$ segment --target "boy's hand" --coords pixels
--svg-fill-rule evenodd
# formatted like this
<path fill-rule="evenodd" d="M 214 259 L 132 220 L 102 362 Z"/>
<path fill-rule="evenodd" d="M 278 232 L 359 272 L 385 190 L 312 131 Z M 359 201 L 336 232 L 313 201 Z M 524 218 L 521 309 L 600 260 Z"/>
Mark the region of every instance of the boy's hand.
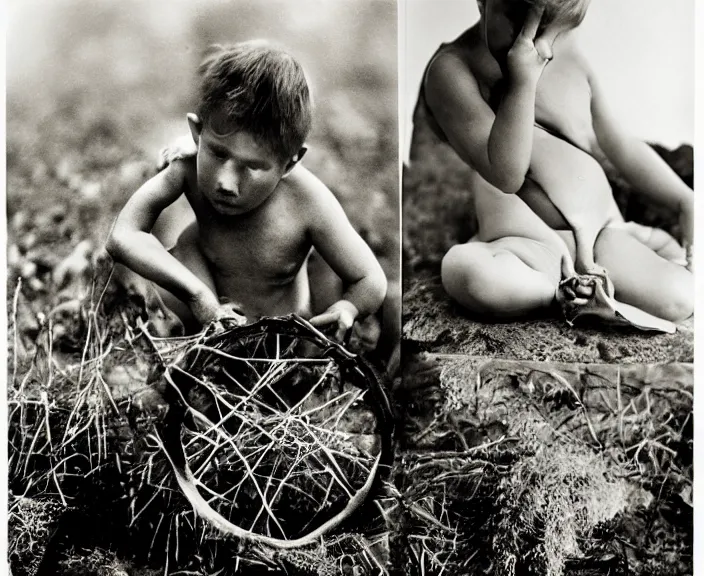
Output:
<path fill-rule="evenodd" d="M 157 163 L 157 170 L 161 171 L 176 160 L 181 160 L 196 155 L 198 150 L 197 146 L 190 135 L 177 138 L 166 147 L 161 149 Z"/>
<path fill-rule="evenodd" d="M 552 59 L 552 48 L 556 35 L 549 26 L 538 39 L 536 36 L 544 10 L 542 7 L 532 6 L 527 15 L 522 29 L 508 53 L 507 63 L 510 79 L 520 84 L 536 84 L 548 62 Z"/>
<path fill-rule="evenodd" d="M 310 319 L 310 323 L 314 326 L 319 327 L 323 327 L 334 324 L 337 326 L 334 336 L 334 340 L 338 342 L 344 342 L 347 335 L 351 329 L 359 313 L 358 309 L 350 302 L 345 300 L 341 300 L 331 305 L 324 313 Z"/>
<path fill-rule="evenodd" d="M 245 317 L 234 303 L 221 304 L 215 295 L 210 291 L 203 291 L 202 293 L 194 295 L 188 303 L 189 307 L 195 318 L 202 326 L 206 326 L 213 322 L 225 319 L 235 319 L 239 325 L 246 324 L 247 320 Z"/>

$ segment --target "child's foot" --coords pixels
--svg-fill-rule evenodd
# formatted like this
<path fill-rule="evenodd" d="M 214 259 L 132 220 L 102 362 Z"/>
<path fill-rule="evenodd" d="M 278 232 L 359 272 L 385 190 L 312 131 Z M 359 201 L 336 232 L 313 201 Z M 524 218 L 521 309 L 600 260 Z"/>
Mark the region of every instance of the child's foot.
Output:
<path fill-rule="evenodd" d="M 151 329 L 150 332 L 154 335 L 161 338 L 178 337 L 186 334 L 186 330 L 184 325 L 175 313 L 166 307 L 161 299 L 155 290 L 148 294 L 145 302 L 149 319 L 147 325 Z"/>
<path fill-rule="evenodd" d="M 567 306 L 576 307 L 587 305 L 594 295 L 594 280 L 592 277 L 575 274 L 566 278 L 561 281 L 557 288 L 555 297 L 558 303 L 563 309 Z"/>
<path fill-rule="evenodd" d="M 676 326 L 671 322 L 656 317 L 633 306 L 618 302 L 611 296 L 607 295 L 602 279 L 596 275 L 583 275 L 563 280 L 557 288 L 556 298 L 568 323 L 572 325 L 579 316 L 595 316 L 600 318 L 608 324 L 627 325 L 646 331 L 672 333 L 676 332 Z M 590 289 L 592 293 L 588 298 L 580 297 L 586 288 Z"/>
<path fill-rule="evenodd" d="M 594 263 L 584 267 L 582 274 L 596 277 L 602 280 L 603 287 L 606 293 L 609 297 L 613 298 L 615 291 L 613 284 L 608 275 L 608 271 L 603 267 Z"/>

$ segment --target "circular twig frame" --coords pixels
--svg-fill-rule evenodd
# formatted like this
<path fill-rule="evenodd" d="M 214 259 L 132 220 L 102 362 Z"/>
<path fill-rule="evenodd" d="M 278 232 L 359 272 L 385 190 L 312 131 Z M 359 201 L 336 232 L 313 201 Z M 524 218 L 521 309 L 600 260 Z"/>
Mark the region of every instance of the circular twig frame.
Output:
<path fill-rule="evenodd" d="M 169 414 L 159 434 L 180 489 L 197 514 L 220 534 L 281 549 L 310 545 L 357 511 L 392 463 L 393 417 L 387 393 L 377 373 L 367 362 L 330 340 L 302 318 L 293 315 L 280 318 L 265 318 L 250 326 L 234 326 L 199 340 L 163 371 L 165 395 L 170 405 Z"/>

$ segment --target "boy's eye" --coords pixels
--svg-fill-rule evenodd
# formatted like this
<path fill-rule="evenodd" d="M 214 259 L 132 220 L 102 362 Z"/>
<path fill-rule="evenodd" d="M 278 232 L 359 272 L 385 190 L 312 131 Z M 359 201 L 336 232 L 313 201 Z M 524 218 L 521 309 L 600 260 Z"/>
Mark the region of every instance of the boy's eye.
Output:
<path fill-rule="evenodd" d="M 219 149 L 213 149 L 212 151 L 214 156 L 219 159 L 223 159 L 227 158 L 227 154 L 228 153 L 223 150 Z"/>

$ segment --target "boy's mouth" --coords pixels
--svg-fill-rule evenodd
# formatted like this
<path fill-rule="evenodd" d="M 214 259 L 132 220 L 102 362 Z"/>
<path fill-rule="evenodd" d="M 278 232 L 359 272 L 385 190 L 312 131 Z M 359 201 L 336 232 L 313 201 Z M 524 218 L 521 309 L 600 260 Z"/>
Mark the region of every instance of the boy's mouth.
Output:
<path fill-rule="evenodd" d="M 243 213 L 243 211 L 240 207 L 230 204 L 220 203 L 215 204 L 215 210 L 222 215 L 227 216 L 232 216 L 237 215 Z"/>
<path fill-rule="evenodd" d="M 218 212 L 229 213 L 229 214 L 241 211 L 241 206 L 239 200 L 239 196 L 227 195 L 217 193 L 211 199 L 211 203 Z"/>
<path fill-rule="evenodd" d="M 214 197 L 217 202 L 223 204 L 230 205 L 232 206 L 238 204 L 241 196 L 239 193 L 227 192 L 220 190 L 215 193 Z"/>

